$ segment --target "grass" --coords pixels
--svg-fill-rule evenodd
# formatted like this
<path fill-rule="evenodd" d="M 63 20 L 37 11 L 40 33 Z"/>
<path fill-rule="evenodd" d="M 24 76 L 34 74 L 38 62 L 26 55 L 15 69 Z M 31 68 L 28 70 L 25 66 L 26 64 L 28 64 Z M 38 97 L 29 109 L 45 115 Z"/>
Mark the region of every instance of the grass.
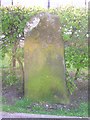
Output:
<path fill-rule="evenodd" d="M 77 107 L 79 108 L 73 109 L 66 109 L 68 110 L 64 109 L 59 109 L 55 110 L 55 109 L 50 110 L 46 110 L 43 106 L 37 106 L 37 105 L 32 107 L 32 110 L 30 110 L 29 106 L 33 105 L 32 104 L 32 101 L 31 101 L 27 99 L 23 99 L 15 101 L 15 104 L 13 105 L 7 105 L 6 102 L 7 102 L 4 98 L 3 100 L 4 102 L 2 110 L 6 112 L 14 112 L 23 113 L 38 114 L 44 114 L 48 115 L 46 114 L 53 115 L 68 116 L 76 116 L 87 117 L 88 115 L 88 103 L 84 103 L 84 102 L 80 104 L 81 105 Z M 4 67 L 8 67 L 8 59 L 9 61 L 8 55 L 5 59 L 5 61 L 4 59 L 2 64 L 2 62 L 0 59 L 0 69 L 2 66 L 3 65 Z M 84 69 L 83 71 L 85 71 Z"/>
<path fill-rule="evenodd" d="M 49 110 L 50 109 L 46 110 L 45 107 L 39 105 L 35 105 L 34 107 L 34 104 L 30 110 L 30 106 L 32 105 L 32 101 L 31 101 L 27 99 L 20 99 L 22 100 L 17 100 L 14 105 L 10 105 L 4 104 L 2 110 L 6 112 L 14 112 L 23 113 L 38 114 L 54 115 L 67 116 L 77 116 L 84 117 L 88 117 L 88 104 L 84 102 L 80 104 L 81 105 L 77 108 L 75 109 L 71 108 L 73 109 L 63 109 L 65 108 L 61 109 L 55 109 L 57 110 L 53 109 Z"/>

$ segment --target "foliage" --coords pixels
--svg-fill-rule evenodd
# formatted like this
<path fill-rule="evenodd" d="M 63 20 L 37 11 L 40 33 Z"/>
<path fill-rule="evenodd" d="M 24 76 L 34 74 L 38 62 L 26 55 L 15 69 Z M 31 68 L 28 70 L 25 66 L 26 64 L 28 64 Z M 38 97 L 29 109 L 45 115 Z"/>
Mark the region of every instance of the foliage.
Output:
<path fill-rule="evenodd" d="M 65 56 L 66 66 L 68 78 L 68 84 L 69 90 L 72 86 L 71 94 L 75 87 L 74 85 L 73 87 L 74 80 L 76 80 L 82 68 L 87 68 L 88 61 L 88 57 L 87 38 L 87 33 L 88 15 L 86 10 L 79 8 L 75 8 L 71 6 L 65 6 L 67 7 L 63 7 L 55 9 L 50 9 L 46 11 L 54 14 L 57 14 L 60 18 L 60 19 L 62 26 L 62 36 L 64 40 L 65 46 Z M 20 60 L 23 64 L 23 48 L 19 47 L 21 38 L 22 39 L 24 39 L 24 28 L 28 20 L 37 13 L 45 11 L 46 10 L 44 10 L 40 8 L 27 8 L 29 9 L 22 7 L 19 6 L 15 7 L 11 6 L 13 7 L 1 7 L 0 10 L 1 18 L 0 23 L 1 21 L 0 28 L 2 28 L 2 35 L 0 35 L 0 42 L 2 53 L 2 58 L 4 58 L 6 53 L 9 55 L 11 60 L 8 62 L 12 62 L 12 58 L 14 57 L 14 59 L 17 58 L 20 64 Z M 76 73 L 73 79 L 70 78 L 68 73 L 71 68 L 72 71 L 72 67 L 74 69 Z M 71 86 L 69 85 L 72 84 Z M 16 45 L 16 49 L 15 47 Z M 18 57 L 19 55 L 19 59 Z"/>
<path fill-rule="evenodd" d="M 7 77 L 4 76 L 3 80 L 6 84 L 10 85 L 14 84 L 17 79 L 17 76 L 15 76 L 14 71 L 15 73 L 14 68 L 15 68 L 19 66 L 23 74 L 23 75 L 21 74 L 21 75 L 22 79 L 25 77 L 22 77 L 23 76 L 24 76 L 23 62 L 24 58 L 23 52 L 23 48 L 20 44 L 22 39 L 23 42 L 24 38 L 24 29 L 26 24 L 29 19 L 37 13 L 41 11 L 41 9 L 38 9 L 38 11 L 35 7 L 35 9 L 31 8 L 26 9 L 26 8 L 18 6 L 17 7 L 11 6 L 13 7 L 0 7 L 1 15 L 1 25 L 0 23 L 2 30 L 2 34 L 0 36 L 0 53 L 2 57 L 0 59 L 1 62 L 3 59 L 2 65 L 0 65 L 2 67 L 7 67 L 5 66 L 12 67 L 13 67 L 13 73 L 8 73 Z M 8 63 L 4 60 L 8 58 L 7 57 L 8 55 L 9 59 Z M 8 65 L 4 64 L 7 63 Z M 2 51 L 2 55 L 1 53 Z M 8 80 L 5 80 L 6 79 Z"/>
<path fill-rule="evenodd" d="M 87 61 L 88 53 L 87 55 L 88 50 L 87 47 L 88 49 L 87 42 L 87 32 L 88 20 L 88 16 L 87 12 L 83 9 L 81 9 L 75 8 L 71 6 L 72 7 L 69 7 L 58 9 L 55 11 L 60 17 L 60 18 L 62 25 L 62 35 L 65 42 L 65 53 L 66 63 L 66 67 L 70 68 L 72 67 L 77 68 L 81 68 L 79 69 L 87 67 Z"/>
<path fill-rule="evenodd" d="M 11 53 L 13 54 L 9 54 L 12 60 L 13 59 L 12 63 L 13 62 L 14 62 L 17 56 L 18 50 L 17 51 L 19 44 L 20 46 L 20 40 L 23 40 L 24 38 L 24 29 L 27 22 L 32 16 L 41 11 L 39 10 L 41 9 L 36 10 L 38 9 L 32 9 L 34 8 L 27 9 L 23 7 L 17 6 L 19 7 L 15 7 L 11 6 L 13 7 L 2 7 L 0 8 L 1 14 L 1 21 L 2 31 L 2 35 L 0 37 L 0 44 L 1 42 L 0 47 L 1 49 L 0 50 L 2 50 L 2 59 L 5 55 L 5 53 Z"/>
<path fill-rule="evenodd" d="M 35 9 L 33 12 L 33 9 L 27 9 L 23 7 L 24 8 L 18 7 L 8 7 L 6 8 L 2 7 L 1 9 L 2 15 L 1 19 L 2 23 L 2 37 L 1 35 L 3 43 L 2 49 L 5 49 L 7 44 L 7 48 L 8 46 L 12 46 L 14 42 L 18 41 L 18 39 L 22 39 L 20 38 L 24 37 L 24 30 L 26 23 L 30 18 L 32 16 L 35 14 L 36 14 L 36 13 Z"/>
<path fill-rule="evenodd" d="M 67 85 L 70 93 L 72 94 L 72 93 L 76 87 L 75 82 L 74 84 L 74 80 L 78 80 L 77 79 L 81 73 L 82 68 L 87 69 L 88 65 L 88 46 L 87 35 L 88 19 L 88 14 L 86 10 L 82 8 L 83 9 L 79 8 L 75 8 L 72 6 L 66 6 L 64 7 L 59 8 L 52 10 L 50 10 L 50 12 L 56 14 L 60 17 L 60 21 L 62 25 L 62 36 L 64 40 L 65 46 L 65 55 L 66 69 Z M 71 77 L 69 73 L 70 70 L 73 71 L 71 70 L 75 71 L 75 75 L 74 75 Z"/>
<path fill-rule="evenodd" d="M 75 83 L 73 78 L 68 75 L 67 75 L 67 79 L 66 82 L 69 93 L 72 94 L 77 87 Z M 68 74 L 68 72 L 66 73 Z"/>
<path fill-rule="evenodd" d="M 7 71 L 6 75 L 7 74 L 6 78 L 4 75 L 4 79 L 2 76 L 3 80 L 3 84 L 7 86 L 11 86 L 16 84 L 17 83 L 18 83 L 19 78 L 17 76 L 11 72 L 9 74 Z"/>

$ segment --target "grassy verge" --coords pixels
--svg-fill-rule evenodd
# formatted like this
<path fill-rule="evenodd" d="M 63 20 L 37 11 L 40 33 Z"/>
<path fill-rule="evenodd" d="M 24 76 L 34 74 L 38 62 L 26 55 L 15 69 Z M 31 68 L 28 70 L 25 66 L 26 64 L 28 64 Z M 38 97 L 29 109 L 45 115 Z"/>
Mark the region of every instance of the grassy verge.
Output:
<path fill-rule="evenodd" d="M 32 101 L 31 101 L 27 99 L 22 99 L 17 101 L 16 101 L 14 105 L 10 105 L 4 104 L 3 107 L 3 111 L 8 112 L 13 112 L 24 113 L 39 114 L 53 115 L 68 116 L 76 116 L 87 117 L 88 115 L 88 103 L 84 103 L 84 102 L 80 104 L 81 105 L 77 107 L 79 108 L 72 109 L 74 108 L 70 109 L 63 109 L 65 108 L 61 109 L 45 109 L 45 107 L 39 105 L 37 106 L 38 105 L 32 106 Z"/>

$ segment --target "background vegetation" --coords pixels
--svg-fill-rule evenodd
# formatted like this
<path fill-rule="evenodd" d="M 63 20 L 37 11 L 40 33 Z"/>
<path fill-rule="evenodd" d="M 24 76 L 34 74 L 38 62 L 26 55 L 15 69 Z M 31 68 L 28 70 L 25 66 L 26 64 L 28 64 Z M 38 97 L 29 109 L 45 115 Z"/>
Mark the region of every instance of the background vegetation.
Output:
<path fill-rule="evenodd" d="M 16 69 L 19 68 L 22 74 L 21 74 L 22 78 L 20 79 L 24 79 L 24 77 L 23 72 L 24 74 L 23 65 L 24 55 L 23 50 L 23 46 L 20 44 L 24 42 L 24 29 L 27 22 L 31 17 L 40 12 L 47 11 L 47 10 L 42 9 L 38 8 L 27 8 L 29 9 L 22 7 L 15 7 L 11 6 L 13 7 L 2 7 L 0 8 L 1 14 L 1 26 L 2 30 L 0 38 L 0 51 L 1 56 L 0 59 L 3 60 L 1 67 L 6 68 L 4 67 L 11 68 L 3 72 L 7 72 L 4 74 L 7 74 L 5 79 L 5 75 L 3 81 L 3 82 L 8 84 L 11 85 L 19 79 L 15 72 Z M 66 65 L 67 85 L 69 89 L 70 93 L 72 93 L 73 92 L 74 82 L 79 76 L 81 73 L 81 71 L 86 69 L 87 67 L 88 60 L 87 43 L 87 22 L 88 16 L 86 10 L 82 9 L 75 8 L 71 6 L 69 6 L 62 8 L 52 9 L 48 10 L 48 12 L 55 14 L 57 14 L 60 18 L 60 20 L 62 24 L 62 35 L 64 40 L 65 46 L 65 57 Z M 74 74 L 70 73 L 70 71 L 75 71 Z"/>
<path fill-rule="evenodd" d="M 20 84 L 22 84 L 22 88 L 19 90 L 24 90 L 23 86 L 24 82 L 24 68 L 23 70 L 24 62 L 24 53 L 23 49 L 24 39 L 24 29 L 26 24 L 31 17 L 38 13 L 47 11 L 51 13 L 56 14 L 60 17 L 60 21 L 62 25 L 62 36 L 64 41 L 65 47 L 65 52 L 66 72 L 66 80 L 68 89 L 70 93 L 71 94 L 72 94 L 76 87 L 75 81 L 79 78 L 80 78 L 83 80 L 87 80 L 87 76 L 88 56 L 88 45 L 87 39 L 88 35 L 87 32 L 88 14 L 86 10 L 84 9 L 79 8 L 75 8 L 72 6 L 61 7 L 61 8 L 45 10 L 41 8 L 29 8 L 19 7 L 21 6 L 16 7 L 12 6 L 13 7 L 0 7 L 0 16 L 1 14 L 0 25 L 1 30 L 0 33 L 0 68 L 2 68 L 2 80 L 3 86 L 7 88 L 9 86 Z"/>

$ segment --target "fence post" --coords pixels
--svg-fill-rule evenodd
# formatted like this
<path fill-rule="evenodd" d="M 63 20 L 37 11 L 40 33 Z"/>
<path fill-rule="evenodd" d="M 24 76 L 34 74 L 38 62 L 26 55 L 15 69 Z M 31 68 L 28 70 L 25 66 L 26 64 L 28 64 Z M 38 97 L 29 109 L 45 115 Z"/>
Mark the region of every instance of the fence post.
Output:
<path fill-rule="evenodd" d="M 50 0 L 48 0 L 48 10 L 50 7 Z"/>
<path fill-rule="evenodd" d="M 0 7 L 1 5 L 1 0 L 0 1 Z"/>
<path fill-rule="evenodd" d="M 11 5 L 13 5 L 13 0 L 11 1 Z"/>

